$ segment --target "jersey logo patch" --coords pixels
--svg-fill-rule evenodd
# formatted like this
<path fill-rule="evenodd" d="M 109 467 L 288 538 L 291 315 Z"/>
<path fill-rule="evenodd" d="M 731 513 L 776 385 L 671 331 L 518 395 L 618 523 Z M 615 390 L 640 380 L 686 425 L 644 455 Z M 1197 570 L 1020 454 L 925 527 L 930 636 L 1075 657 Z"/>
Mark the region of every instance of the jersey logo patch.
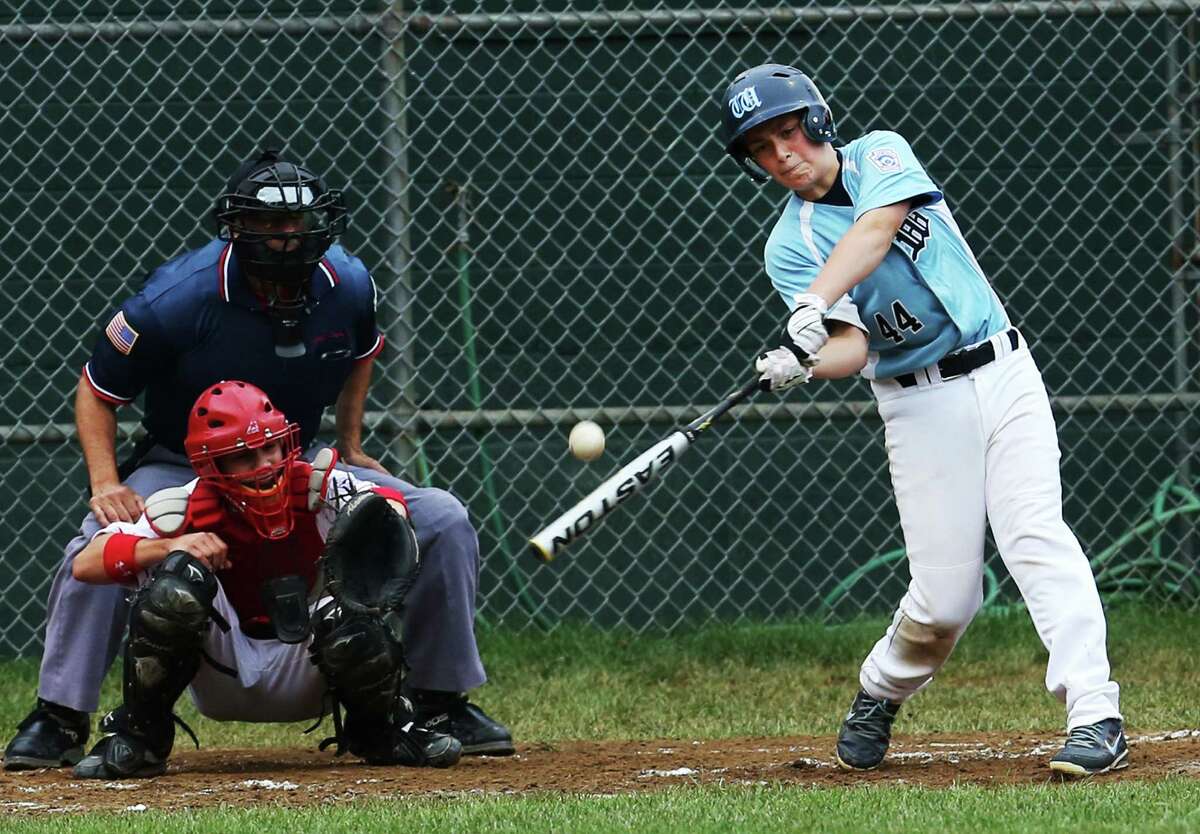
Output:
<path fill-rule="evenodd" d="M 878 148 L 868 152 L 867 157 L 870 162 L 882 173 L 887 174 L 899 172 L 903 170 L 903 164 L 898 154 L 895 150 L 888 148 Z"/>
<path fill-rule="evenodd" d="M 756 88 L 752 86 L 743 90 L 734 96 L 730 101 L 729 105 L 731 113 L 734 117 L 739 119 L 748 113 L 756 109 L 763 104 L 757 94 Z"/>
<path fill-rule="evenodd" d="M 110 322 L 106 328 L 105 333 L 109 341 L 118 351 L 124 355 L 130 354 L 139 336 L 138 332 L 128 324 L 124 316 L 123 311 L 119 311 Z"/>
<path fill-rule="evenodd" d="M 897 231 L 896 241 L 908 247 L 911 260 L 916 262 L 931 236 L 931 229 L 929 219 L 918 212 L 914 211 L 907 215 Z"/>

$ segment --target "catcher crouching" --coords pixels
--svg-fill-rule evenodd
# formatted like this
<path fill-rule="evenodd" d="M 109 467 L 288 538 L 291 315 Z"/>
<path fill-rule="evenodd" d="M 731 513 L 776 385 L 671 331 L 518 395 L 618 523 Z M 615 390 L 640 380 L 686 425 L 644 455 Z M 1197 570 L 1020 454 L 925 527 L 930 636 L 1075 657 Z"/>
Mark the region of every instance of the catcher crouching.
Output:
<path fill-rule="evenodd" d="M 74 577 L 82 582 L 136 584 L 124 657 L 123 704 L 100 721 L 103 736 L 75 768 L 76 777 L 110 779 L 164 774 L 175 736 L 174 703 L 187 688 L 200 714 L 218 720 L 287 722 L 320 718 L 332 710 L 335 735 L 320 745 L 336 744 L 337 756 L 347 751 L 371 764 L 446 767 L 457 763 L 463 747 L 457 738 L 424 728 L 402 690 L 405 668 L 401 631 L 405 598 L 420 566 L 417 542 L 402 495 L 334 469 L 337 453 L 326 449 L 310 464 L 298 458 L 297 429 L 253 384 L 226 380 L 202 392 L 190 412 L 185 449 L 198 477 L 187 485 L 165 489 L 147 499 L 145 514 L 135 523 L 116 522 L 102 529 L 74 561 Z"/>

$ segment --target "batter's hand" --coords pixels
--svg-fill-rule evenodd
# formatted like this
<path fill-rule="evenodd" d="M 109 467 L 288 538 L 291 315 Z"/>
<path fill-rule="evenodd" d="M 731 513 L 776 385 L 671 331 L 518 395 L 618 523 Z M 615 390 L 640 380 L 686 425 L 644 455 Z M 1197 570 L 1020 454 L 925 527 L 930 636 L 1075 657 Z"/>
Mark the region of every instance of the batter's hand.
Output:
<path fill-rule="evenodd" d="M 762 374 L 759 380 L 759 388 L 763 391 L 782 391 L 808 382 L 812 377 L 816 358 L 809 364 L 800 362 L 793 351 L 785 347 L 778 347 L 761 354 L 755 362 L 755 369 Z"/>
<path fill-rule="evenodd" d="M 128 486 L 118 483 L 112 485 L 95 489 L 88 503 L 93 514 L 102 527 L 118 521 L 136 522 L 145 509 L 144 499 Z"/>
<path fill-rule="evenodd" d="M 183 550 L 200 561 L 212 571 L 224 570 L 232 566 L 232 562 L 228 559 L 228 548 L 221 538 L 210 532 L 186 534 L 171 540 L 171 552 Z"/>
<path fill-rule="evenodd" d="M 361 448 L 357 449 L 348 449 L 338 448 L 339 457 L 341 462 L 351 466 L 363 467 L 371 469 L 386 475 L 392 475 L 380 462 L 365 453 Z"/>
<path fill-rule="evenodd" d="M 781 337 L 781 344 L 791 350 L 799 361 L 807 364 L 809 360 L 815 359 L 818 352 L 828 341 L 829 335 L 824 323 L 824 319 L 828 312 L 828 306 L 824 299 L 812 292 L 795 295 L 796 306 L 785 323 Z"/>

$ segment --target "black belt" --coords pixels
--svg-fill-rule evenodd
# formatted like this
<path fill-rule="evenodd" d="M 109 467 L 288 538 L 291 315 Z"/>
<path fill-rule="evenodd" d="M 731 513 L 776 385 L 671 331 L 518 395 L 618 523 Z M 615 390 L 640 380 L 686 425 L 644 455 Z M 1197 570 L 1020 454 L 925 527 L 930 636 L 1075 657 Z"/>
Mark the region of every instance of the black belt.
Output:
<path fill-rule="evenodd" d="M 997 358 L 994 344 L 990 340 L 972 348 L 963 350 L 947 355 L 936 363 L 943 380 L 964 375 L 993 361 Z M 894 379 L 901 387 L 907 388 L 917 386 L 917 379 L 915 373 L 897 375 Z M 1019 340 L 1017 328 L 1010 328 L 1005 335 L 1014 351 L 1018 348 Z"/>

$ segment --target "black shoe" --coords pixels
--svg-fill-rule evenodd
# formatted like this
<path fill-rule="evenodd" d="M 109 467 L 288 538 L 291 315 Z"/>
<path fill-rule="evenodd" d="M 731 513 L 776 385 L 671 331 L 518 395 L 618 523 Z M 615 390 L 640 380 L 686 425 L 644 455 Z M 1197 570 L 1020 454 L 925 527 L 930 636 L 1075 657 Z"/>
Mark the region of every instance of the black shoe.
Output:
<path fill-rule="evenodd" d="M 83 779 L 113 779 L 146 778 L 164 774 L 167 768 L 166 757 L 158 755 L 141 738 L 126 732 L 117 732 L 100 739 L 85 758 L 80 760 L 73 770 L 75 777 Z"/>
<path fill-rule="evenodd" d="M 435 732 L 449 734 L 460 741 L 463 755 L 507 756 L 516 753 L 510 732 L 504 725 L 491 718 L 476 705 L 469 702 L 465 694 L 422 690 L 414 690 L 411 695 L 418 721 L 425 727 Z"/>
<path fill-rule="evenodd" d="M 1069 732 L 1065 747 L 1048 763 L 1051 769 L 1066 776 L 1075 777 L 1088 776 L 1128 767 L 1128 750 L 1121 719 L 1111 718 L 1092 724 L 1074 728 Z"/>
<path fill-rule="evenodd" d="M 90 719 L 88 714 L 54 704 L 39 698 L 36 707 L 19 725 L 17 734 L 8 745 L 4 753 L 4 769 L 9 771 L 42 768 L 54 768 L 73 765 L 81 759 L 90 729 Z"/>
<path fill-rule="evenodd" d="M 456 764 L 462 755 L 462 745 L 454 737 L 426 729 L 416 721 L 406 699 L 403 703 L 404 717 L 370 717 L 358 712 L 347 711 L 337 735 L 321 742 L 320 749 L 336 744 L 338 757 L 346 750 L 371 765 L 391 765 L 446 768 Z M 335 729 L 339 726 L 335 711 Z"/>
<path fill-rule="evenodd" d="M 126 706 L 121 706 L 105 715 L 100 722 L 99 729 L 104 735 L 74 768 L 76 778 L 93 779 L 120 779 L 153 777 L 166 773 L 168 757 L 173 747 L 175 723 L 179 723 L 199 747 L 192 730 L 170 713 L 133 725 Z"/>
<path fill-rule="evenodd" d="M 882 762 L 889 746 L 892 724 L 900 708 L 901 704 L 874 698 L 861 689 L 857 694 L 839 732 L 836 750 L 836 759 L 839 766 L 846 770 L 872 770 Z"/>
<path fill-rule="evenodd" d="M 408 766 L 425 766 L 439 768 L 451 767 L 458 762 L 463 752 L 463 748 L 460 742 L 452 736 L 437 732 L 410 723 L 397 730 L 396 746 L 397 760 L 388 764 L 398 764 Z"/>

